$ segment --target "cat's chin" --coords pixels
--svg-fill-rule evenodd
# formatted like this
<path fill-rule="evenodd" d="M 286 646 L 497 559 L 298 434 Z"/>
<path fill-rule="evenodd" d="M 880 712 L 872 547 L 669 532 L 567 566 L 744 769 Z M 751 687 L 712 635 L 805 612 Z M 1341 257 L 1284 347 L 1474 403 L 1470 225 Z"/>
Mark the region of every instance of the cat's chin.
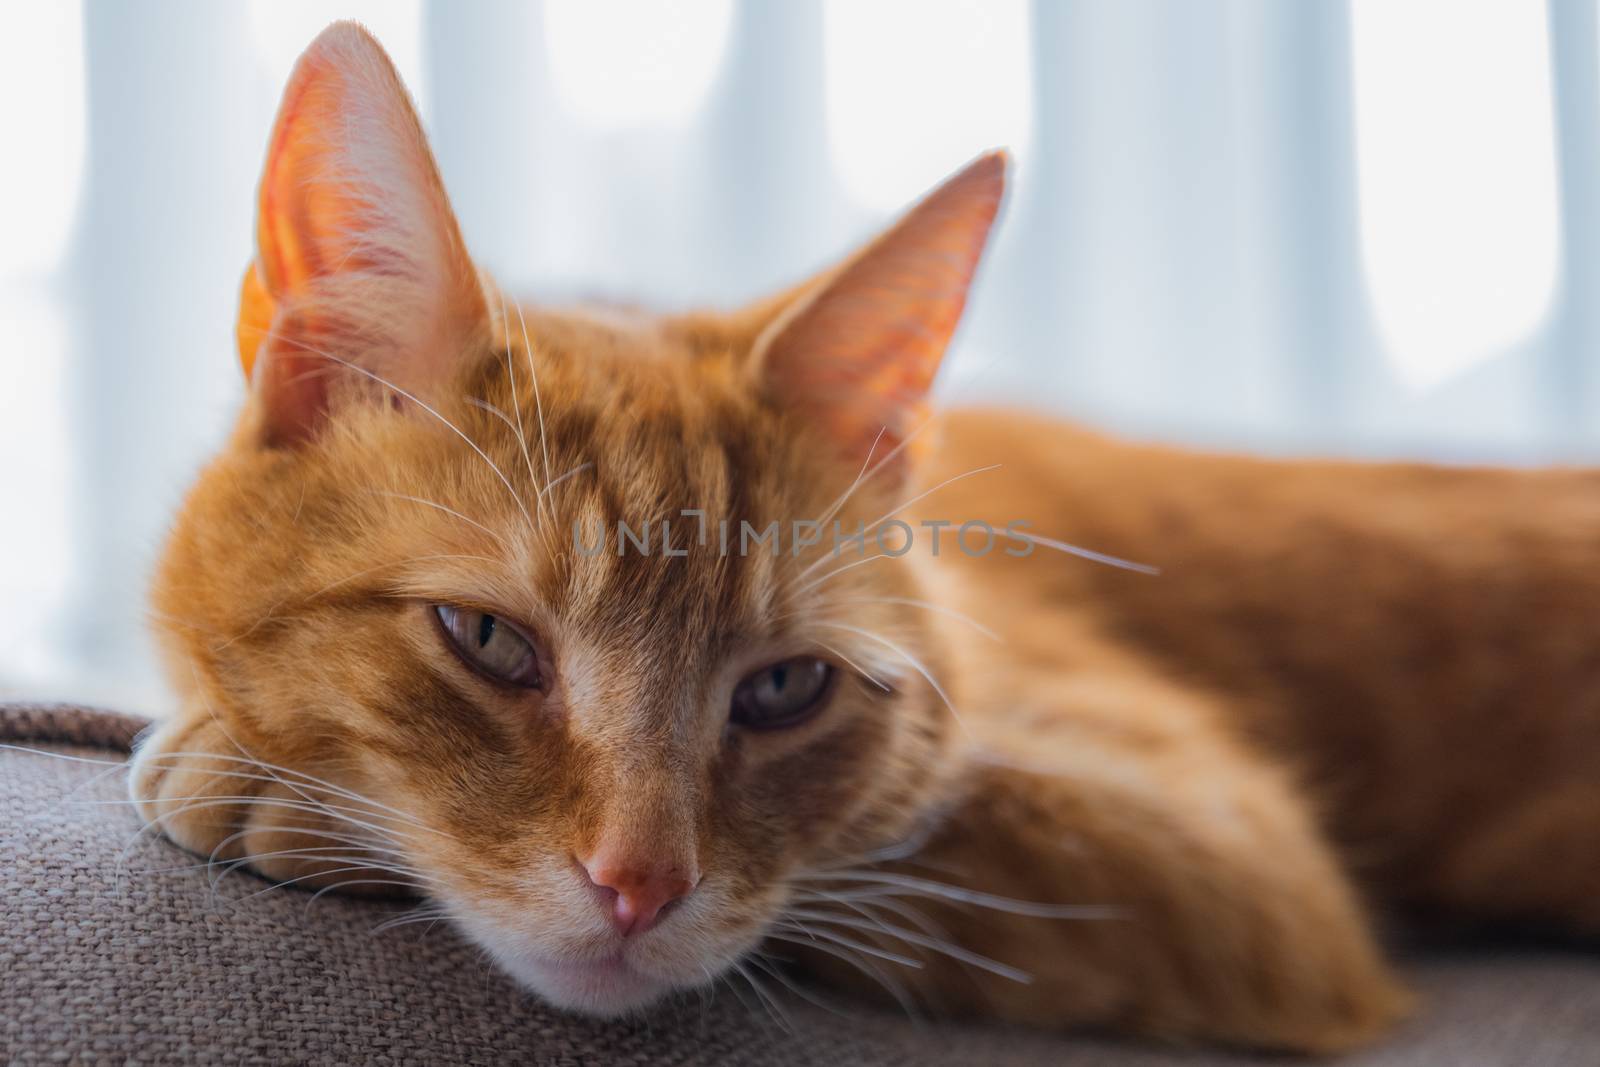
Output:
<path fill-rule="evenodd" d="M 489 950 L 502 968 L 520 984 L 554 1007 L 603 1018 L 613 1018 L 633 1013 L 648 1007 L 674 990 L 672 985 L 658 978 L 641 973 L 622 955 L 581 962 L 549 961 L 502 948 Z"/>
<path fill-rule="evenodd" d="M 523 934 L 488 919 L 470 907 L 460 907 L 454 916 L 456 926 L 468 939 L 486 952 L 506 975 L 553 1007 L 601 1018 L 614 1018 L 640 1012 L 674 994 L 700 984 L 702 979 L 723 966 L 706 967 L 686 962 L 682 966 L 666 964 L 660 959 L 639 959 L 642 946 L 646 957 L 652 956 L 648 946 L 617 942 L 609 949 L 592 945 L 572 946 L 559 956 Z"/>

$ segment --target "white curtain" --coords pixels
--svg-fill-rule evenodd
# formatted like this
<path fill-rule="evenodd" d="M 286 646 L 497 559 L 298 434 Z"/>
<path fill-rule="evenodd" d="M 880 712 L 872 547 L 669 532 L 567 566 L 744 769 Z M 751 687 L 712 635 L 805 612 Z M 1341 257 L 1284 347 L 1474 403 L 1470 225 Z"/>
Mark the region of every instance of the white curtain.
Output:
<path fill-rule="evenodd" d="M 327 20 L 359 16 L 390 45 L 416 92 L 470 244 L 510 289 L 548 298 L 594 295 L 668 305 L 736 303 L 816 269 L 882 224 L 914 161 L 923 185 L 1000 138 L 1019 142 L 1013 198 L 941 387 L 950 400 L 1021 400 L 1117 429 L 1182 442 L 1275 451 L 1521 461 L 1591 457 L 1600 441 L 1599 307 L 1600 237 L 1600 28 L 1593 0 L 1360 0 L 1298 4 L 1271 0 L 712 0 L 674 5 L 587 0 L 361 3 L 94 0 L 0 10 L 0 109 L 9 157 L 0 177 L 0 343 L 10 389 L 0 399 L 0 470 L 9 491 L 0 541 L 0 691 L 93 698 L 160 710 L 141 604 L 150 562 L 183 490 L 230 423 L 242 389 L 230 338 L 238 278 L 249 255 L 253 187 L 273 110 L 293 53 Z"/>

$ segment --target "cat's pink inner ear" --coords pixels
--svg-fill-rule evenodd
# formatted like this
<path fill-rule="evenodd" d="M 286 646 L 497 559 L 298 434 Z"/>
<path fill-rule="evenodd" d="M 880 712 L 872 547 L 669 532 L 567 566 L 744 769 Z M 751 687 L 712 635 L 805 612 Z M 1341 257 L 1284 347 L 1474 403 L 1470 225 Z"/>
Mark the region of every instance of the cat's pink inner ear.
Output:
<path fill-rule="evenodd" d="M 973 277 L 1003 196 L 1008 159 L 1002 150 L 979 157 L 913 207 L 898 223 L 802 294 L 770 323 L 755 345 L 754 362 L 761 390 L 777 406 L 798 411 L 825 431 L 847 458 L 860 462 L 871 448 L 880 460 L 915 429 L 942 356 L 961 317 Z"/>
<path fill-rule="evenodd" d="M 275 443 L 291 443 L 314 434 L 345 393 L 369 393 L 389 386 L 415 393 L 453 372 L 455 358 L 469 351 L 488 325 L 487 308 L 476 271 L 470 262 L 415 110 L 389 58 L 370 35 L 354 23 L 337 23 L 322 33 L 303 54 L 289 80 L 274 128 L 259 190 L 256 253 L 241 294 L 238 334 L 242 362 L 262 403 L 266 436 Z"/>

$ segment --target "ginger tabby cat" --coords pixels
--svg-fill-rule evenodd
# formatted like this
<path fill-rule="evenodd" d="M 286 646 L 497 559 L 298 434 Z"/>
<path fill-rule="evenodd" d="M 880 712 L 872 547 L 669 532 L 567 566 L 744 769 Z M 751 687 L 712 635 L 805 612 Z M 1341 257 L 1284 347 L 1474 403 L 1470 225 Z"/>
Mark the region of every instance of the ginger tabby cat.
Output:
<path fill-rule="evenodd" d="M 1600 553 L 1600 474 L 1256 461 L 1128 445 L 1028 415 L 965 410 L 928 423 L 922 406 L 1001 201 L 1006 158 L 983 155 L 837 269 L 737 314 L 661 315 L 510 305 L 469 260 L 415 113 L 386 55 L 360 27 L 339 23 L 318 37 L 293 71 L 259 187 L 257 246 L 242 294 L 238 343 L 252 388 L 234 434 L 186 499 L 160 568 L 153 596 L 182 709 L 139 747 L 132 788 L 143 812 L 183 847 L 303 885 L 421 892 L 520 981 L 556 1005 L 599 1014 L 625 1013 L 740 968 L 765 947 L 826 979 L 921 1011 L 1299 1051 L 1340 1050 L 1379 1037 L 1410 1005 L 1380 950 L 1369 908 L 1422 908 L 1471 920 L 1539 920 L 1580 936 L 1600 933 Z M 1068 541 L 1159 567 L 1159 575 L 1074 554 Z M 747 540 L 778 523 L 779 544 Z"/>

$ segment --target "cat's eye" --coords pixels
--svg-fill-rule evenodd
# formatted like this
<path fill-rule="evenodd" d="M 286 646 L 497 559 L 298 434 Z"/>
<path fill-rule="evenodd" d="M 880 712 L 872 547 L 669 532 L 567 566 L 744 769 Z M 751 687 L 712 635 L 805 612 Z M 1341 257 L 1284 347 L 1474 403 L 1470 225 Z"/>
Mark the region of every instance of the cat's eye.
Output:
<path fill-rule="evenodd" d="M 441 604 L 433 608 L 445 636 L 464 660 L 481 673 L 496 681 L 525 688 L 539 688 L 542 684 L 538 655 L 531 641 L 514 626 L 498 616 L 477 610 Z"/>
<path fill-rule="evenodd" d="M 734 691 L 730 712 L 730 722 L 752 729 L 777 729 L 795 725 L 809 718 L 820 710 L 832 686 L 834 667 L 825 661 L 814 657 L 797 657 L 762 668 L 743 679 Z"/>

